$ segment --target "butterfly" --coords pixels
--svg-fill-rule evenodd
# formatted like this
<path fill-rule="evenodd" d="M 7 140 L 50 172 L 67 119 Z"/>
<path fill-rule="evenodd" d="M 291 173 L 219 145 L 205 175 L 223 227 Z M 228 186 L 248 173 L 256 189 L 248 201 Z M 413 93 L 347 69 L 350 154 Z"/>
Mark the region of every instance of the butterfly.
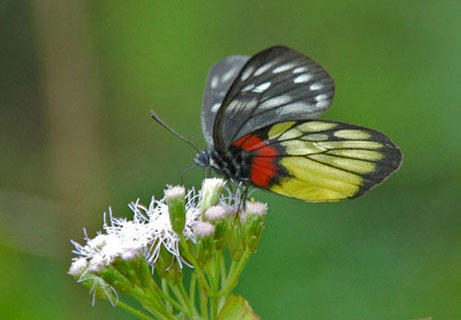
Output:
<path fill-rule="evenodd" d="M 328 109 L 332 101 L 334 93 L 334 81 L 325 69 L 308 57 L 285 46 L 273 46 L 252 56 L 229 56 L 215 63 L 209 72 L 204 93 L 201 116 L 203 133 L 208 149 L 198 152 L 193 161 L 200 166 L 213 169 L 227 179 L 239 184 L 265 189 L 285 196 L 312 202 L 327 202 L 359 197 L 381 182 L 401 165 L 402 155 L 398 147 L 385 135 L 375 130 L 336 121 L 313 119 Z"/>

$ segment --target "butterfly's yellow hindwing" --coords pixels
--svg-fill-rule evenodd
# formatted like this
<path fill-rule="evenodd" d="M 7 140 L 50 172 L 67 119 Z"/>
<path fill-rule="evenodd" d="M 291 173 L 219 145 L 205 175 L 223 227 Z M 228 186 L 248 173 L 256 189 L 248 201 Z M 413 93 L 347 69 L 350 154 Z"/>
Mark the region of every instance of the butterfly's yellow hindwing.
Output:
<path fill-rule="evenodd" d="M 277 162 L 280 169 L 280 174 L 278 178 L 268 189 L 282 195 L 312 202 L 335 201 L 357 197 L 365 193 L 374 186 L 380 183 L 390 174 L 399 167 L 401 160 L 401 153 L 391 140 L 384 135 L 374 130 L 338 122 L 315 120 L 308 121 L 288 122 L 279 123 L 267 129 L 267 142 L 278 149 L 280 153 Z"/>

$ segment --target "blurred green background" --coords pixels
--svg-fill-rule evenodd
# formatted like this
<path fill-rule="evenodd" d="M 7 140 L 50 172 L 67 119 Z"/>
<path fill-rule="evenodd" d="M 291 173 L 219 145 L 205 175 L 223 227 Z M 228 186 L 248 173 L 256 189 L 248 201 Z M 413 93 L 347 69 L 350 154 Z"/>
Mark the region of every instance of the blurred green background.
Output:
<path fill-rule="evenodd" d="M 258 251 L 245 270 L 237 291 L 245 296 L 262 319 L 346 319 L 409 320 L 429 315 L 436 319 L 461 319 L 461 1 L 452 1 L 182 1 L 157 1 L 1 0 L 0 7 L 0 319 L 130 319 L 129 315 L 99 300 L 92 309 L 89 293 L 66 274 L 71 258 L 69 239 L 82 240 L 82 226 L 92 235 L 101 228 L 102 214 L 110 205 L 117 216 L 129 216 L 128 202 L 140 197 L 146 204 L 152 194 L 161 195 L 165 184 L 180 183 L 180 173 L 191 164 L 194 152 L 149 119 L 148 110 L 152 107 L 168 123 L 200 146 L 204 146 L 200 125 L 201 98 L 208 69 L 216 60 L 231 54 L 251 54 L 274 44 L 286 44 L 310 56 L 327 68 L 336 81 L 336 97 L 331 109 L 321 117 L 362 125 L 383 131 L 401 147 L 405 156 L 402 168 L 380 187 L 361 199 L 335 204 L 309 204 L 260 191 L 253 196 L 270 204 L 266 230 Z M 198 168 L 185 176 L 187 186 L 198 186 L 205 173 Z"/>

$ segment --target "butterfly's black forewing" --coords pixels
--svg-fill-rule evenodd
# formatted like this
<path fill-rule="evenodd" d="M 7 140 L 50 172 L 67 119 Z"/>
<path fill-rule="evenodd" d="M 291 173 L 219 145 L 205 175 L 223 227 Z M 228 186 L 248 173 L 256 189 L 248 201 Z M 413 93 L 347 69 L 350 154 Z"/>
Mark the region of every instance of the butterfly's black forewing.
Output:
<path fill-rule="evenodd" d="M 282 46 L 275 46 L 260 52 L 249 59 L 240 71 L 225 97 L 217 113 L 213 126 L 213 136 L 214 148 L 221 151 L 226 151 L 233 142 L 244 135 L 261 128 L 281 121 L 310 119 L 324 112 L 330 106 L 334 93 L 334 81 L 323 68 L 308 57 L 289 48 Z M 206 125 L 211 124 L 206 119 Z"/>
<path fill-rule="evenodd" d="M 202 120 L 202 129 L 208 148 L 213 150 L 213 127 L 217 112 L 219 109 L 226 94 L 245 63 L 247 62 L 250 57 L 246 56 L 229 56 L 219 61 L 213 65 L 209 72 L 203 97 L 201 118 Z"/>

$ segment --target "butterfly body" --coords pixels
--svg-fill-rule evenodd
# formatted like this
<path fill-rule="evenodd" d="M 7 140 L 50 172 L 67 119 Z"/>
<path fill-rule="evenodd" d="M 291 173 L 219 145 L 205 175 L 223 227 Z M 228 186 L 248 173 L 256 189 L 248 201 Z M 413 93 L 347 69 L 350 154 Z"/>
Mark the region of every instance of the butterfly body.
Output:
<path fill-rule="evenodd" d="M 325 69 L 306 56 L 287 47 L 275 46 L 262 51 L 252 57 L 242 56 L 230 56 L 216 63 L 210 70 L 205 91 L 202 110 L 202 127 L 209 150 L 200 152 L 193 161 L 200 166 L 211 168 L 231 181 L 272 191 L 287 196 L 313 202 L 341 200 L 360 196 L 382 181 L 401 165 L 401 154 L 397 146 L 388 138 L 378 131 L 340 122 L 313 119 L 328 108 L 334 96 L 334 82 Z"/>
<path fill-rule="evenodd" d="M 251 159 L 240 152 L 237 148 L 236 150 L 231 150 L 226 153 L 222 153 L 215 150 L 209 151 L 211 152 L 204 151 L 197 155 L 195 159 L 195 163 L 203 167 L 209 167 L 215 170 L 219 174 L 223 175 L 227 179 L 237 183 L 241 182 L 247 185 L 251 184 L 250 175 L 250 167 Z"/>

